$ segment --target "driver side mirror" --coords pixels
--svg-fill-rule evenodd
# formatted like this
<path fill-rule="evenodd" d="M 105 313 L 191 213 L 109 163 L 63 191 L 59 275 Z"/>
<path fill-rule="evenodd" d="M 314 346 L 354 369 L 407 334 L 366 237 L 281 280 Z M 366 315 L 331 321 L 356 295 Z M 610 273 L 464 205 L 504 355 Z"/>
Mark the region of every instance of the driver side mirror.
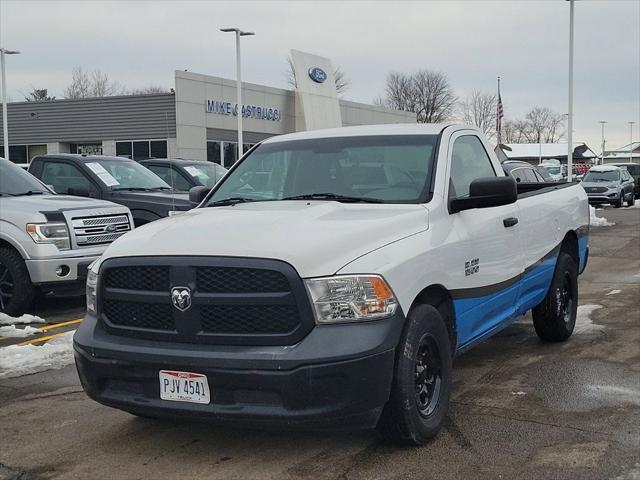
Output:
<path fill-rule="evenodd" d="M 189 191 L 189 200 L 192 205 L 195 206 L 199 205 L 202 201 L 206 197 L 210 190 L 208 187 L 202 186 L 194 186 Z"/>
<path fill-rule="evenodd" d="M 486 208 L 511 204 L 517 202 L 517 185 L 515 180 L 508 175 L 503 177 L 486 177 L 473 180 L 470 185 L 468 197 L 458 198 L 451 200 L 450 205 L 450 212 L 455 213 L 465 210 L 477 208 Z"/>

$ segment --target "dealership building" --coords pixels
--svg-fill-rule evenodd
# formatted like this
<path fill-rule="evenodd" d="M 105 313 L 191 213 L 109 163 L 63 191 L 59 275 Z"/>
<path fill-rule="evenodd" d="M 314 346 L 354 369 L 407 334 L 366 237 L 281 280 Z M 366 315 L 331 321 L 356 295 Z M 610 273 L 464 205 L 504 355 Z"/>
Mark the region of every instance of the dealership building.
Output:
<path fill-rule="evenodd" d="M 175 71 L 175 84 L 172 93 L 8 103 L 9 159 L 17 163 L 27 163 L 36 155 L 59 153 L 82 153 L 126 156 L 135 159 L 154 157 L 207 160 L 229 166 L 237 159 L 237 113 L 243 114 L 243 137 L 244 149 L 271 136 L 324 127 L 394 123 L 416 123 L 416 114 L 338 99 L 332 75 L 323 73 L 332 69 L 326 59 L 300 53 L 295 59 L 297 89 L 287 90 L 243 82 L 243 105 L 239 110 L 236 101 L 236 81 L 184 71 Z M 324 61 L 325 70 L 315 66 Z M 6 157 L 0 146 L 0 156 Z"/>

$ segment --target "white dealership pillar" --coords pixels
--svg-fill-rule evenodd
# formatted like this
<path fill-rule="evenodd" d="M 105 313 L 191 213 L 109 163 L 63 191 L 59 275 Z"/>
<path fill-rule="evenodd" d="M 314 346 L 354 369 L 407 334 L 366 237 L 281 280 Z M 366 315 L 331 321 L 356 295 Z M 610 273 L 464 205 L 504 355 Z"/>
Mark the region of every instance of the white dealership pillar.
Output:
<path fill-rule="evenodd" d="M 567 161 L 568 165 L 568 176 L 567 181 L 572 182 L 573 148 L 573 89 L 574 67 L 574 0 L 569 0 L 570 4 L 570 15 L 569 64 L 569 69 L 568 118 L 568 157 Z"/>
<path fill-rule="evenodd" d="M 4 154 L 4 158 L 9 159 L 9 152 L 8 129 L 7 106 L 6 94 L 7 90 L 5 67 L 5 55 L 19 54 L 19 51 L 13 51 L 2 48 L 0 48 L 0 55 L 2 90 L 2 98 L 3 132 Z"/>

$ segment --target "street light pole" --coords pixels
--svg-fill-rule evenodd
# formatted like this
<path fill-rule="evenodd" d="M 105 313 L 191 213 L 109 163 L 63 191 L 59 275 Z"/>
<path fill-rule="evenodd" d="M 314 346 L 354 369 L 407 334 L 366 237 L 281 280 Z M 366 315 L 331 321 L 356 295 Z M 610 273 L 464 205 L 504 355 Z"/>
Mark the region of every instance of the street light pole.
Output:
<path fill-rule="evenodd" d="M 237 95 L 237 114 L 236 112 L 238 129 L 238 160 L 243 154 L 243 141 L 242 120 L 243 116 L 242 111 L 242 91 L 241 84 L 242 86 L 241 73 L 241 60 L 240 37 L 245 36 L 256 35 L 252 32 L 246 32 L 236 28 L 221 28 L 221 32 L 234 32 L 236 39 L 236 53 Z"/>
<path fill-rule="evenodd" d="M 601 158 L 601 164 L 604 164 L 605 144 L 605 124 L 609 122 L 605 121 L 600 121 L 599 123 L 601 124 L 602 128 L 602 136 L 601 145 L 602 149 Z"/>
<path fill-rule="evenodd" d="M 628 122 L 630 126 L 630 142 L 629 159 L 630 163 L 633 163 L 633 126 L 636 122 L 631 121 L 629 122 Z"/>
<path fill-rule="evenodd" d="M 19 54 L 21 52 L 0 48 L 0 55 L 2 90 L 2 104 L 3 134 L 4 158 L 9 159 L 8 126 L 7 113 L 7 104 L 6 95 L 7 89 L 5 69 L 5 55 Z"/>
<path fill-rule="evenodd" d="M 567 181 L 572 182 L 573 150 L 573 99 L 574 55 L 574 0 L 569 0 L 570 4 L 570 23 L 569 56 L 569 67 L 568 112 L 568 157 L 567 161 L 568 165 L 568 176 Z"/>

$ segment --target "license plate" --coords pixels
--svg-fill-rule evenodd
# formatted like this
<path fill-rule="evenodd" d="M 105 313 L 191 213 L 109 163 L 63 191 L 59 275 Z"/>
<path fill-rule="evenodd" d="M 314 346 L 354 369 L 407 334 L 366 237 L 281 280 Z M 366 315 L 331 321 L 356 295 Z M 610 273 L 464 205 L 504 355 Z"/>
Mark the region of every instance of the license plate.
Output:
<path fill-rule="evenodd" d="M 159 372 L 160 394 L 160 399 L 165 400 L 206 404 L 210 403 L 210 392 L 207 377 L 199 373 L 162 370 Z"/>

